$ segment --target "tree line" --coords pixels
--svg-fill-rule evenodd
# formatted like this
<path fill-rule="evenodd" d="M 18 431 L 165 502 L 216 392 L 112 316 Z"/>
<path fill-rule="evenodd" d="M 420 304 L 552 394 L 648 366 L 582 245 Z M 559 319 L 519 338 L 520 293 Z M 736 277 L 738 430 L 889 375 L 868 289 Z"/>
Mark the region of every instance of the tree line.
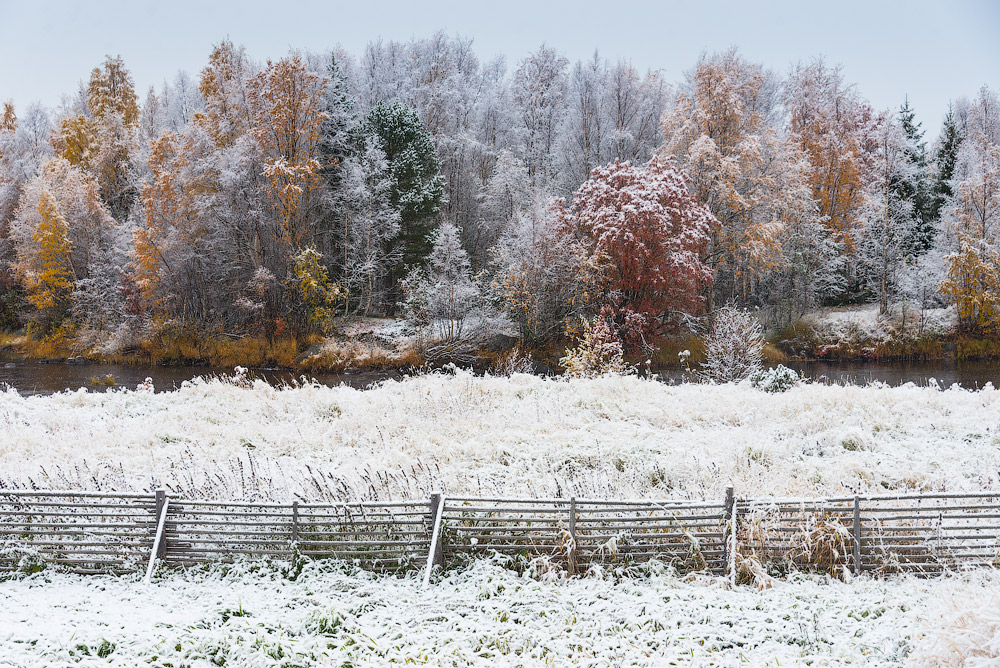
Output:
<path fill-rule="evenodd" d="M 0 124 L 0 328 L 63 331 L 104 350 L 124 349 L 161 330 L 274 337 L 333 332 L 340 317 L 403 316 L 452 341 L 467 335 L 471 324 L 507 320 L 530 342 L 552 341 L 602 322 L 600 334 L 632 348 L 653 348 L 656 340 L 723 306 L 754 307 L 769 327 L 783 327 L 817 306 L 873 302 L 886 314 L 901 304 L 922 309 L 955 303 L 962 328 L 981 335 L 1000 331 L 1000 102 L 990 87 L 953 102 L 939 137 L 929 144 L 908 100 L 895 110 L 876 110 L 836 67 L 816 58 L 778 74 L 732 50 L 701 56 L 680 82 L 595 56 L 575 64 L 545 45 L 508 69 L 503 58 L 480 61 L 468 39 L 437 34 L 425 40 L 371 43 L 358 58 L 340 49 L 257 63 L 229 40 L 216 45 L 196 78 L 184 73 L 140 99 L 124 61 L 110 56 L 55 109 L 5 103 Z"/>

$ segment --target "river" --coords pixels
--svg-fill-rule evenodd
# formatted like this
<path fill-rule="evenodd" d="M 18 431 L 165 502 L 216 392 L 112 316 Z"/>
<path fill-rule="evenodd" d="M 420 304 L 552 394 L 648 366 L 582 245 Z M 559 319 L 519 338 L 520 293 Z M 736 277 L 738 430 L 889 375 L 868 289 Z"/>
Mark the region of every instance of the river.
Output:
<path fill-rule="evenodd" d="M 142 366 L 98 364 L 78 366 L 63 364 L 46 364 L 18 361 L 0 363 L 0 387 L 12 387 L 24 395 L 43 395 L 66 390 L 74 391 L 83 388 L 93 391 L 106 391 L 117 388 L 133 389 L 147 378 L 151 378 L 156 391 L 176 390 L 184 381 L 207 375 L 232 376 L 233 368 Z M 966 362 L 960 363 L 937 361 L 924 363 L 802 362 L 786 364 L 802 375 L 817 382 L 862 385 L 877 381 L 893 386 L 911 382 L 924 387 L 933 381 L 940 387 L 948 387 L 956 383 L 967 389 L 977 389 L 990 382 L 1000 388 L 1000 361 Z M 366 371 L 354 373 L 322 373 L 305 375 L 321 384 L 333 386 L 344 384 L 356 388 L 364 388 L 381 381 L 401 377 L 401 373 L 389 371 Z M 280 370 L 250 370 L 249 375 L 276 384 L 292 383 L 301 378 L 303 374 Z M 678 369 L 665 369 L 657 373 L 665 382 L 681 382 L 684 374 Z M 114 384 L 104 384 L 104 378 L 112 378 Z"/>

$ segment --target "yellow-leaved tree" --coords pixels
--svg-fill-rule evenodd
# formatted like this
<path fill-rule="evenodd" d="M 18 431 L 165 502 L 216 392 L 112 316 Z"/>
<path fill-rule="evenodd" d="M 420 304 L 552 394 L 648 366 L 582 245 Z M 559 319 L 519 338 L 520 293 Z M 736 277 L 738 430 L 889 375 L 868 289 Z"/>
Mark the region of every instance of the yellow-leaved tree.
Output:
<path fill-rule="evenodd" d="M 52 132 L 51 142 L 57 154 L 65 159 L 72 165 L 89 169 L 92 157 L 97 147 L 97 129 L 96 124 L 92 119 L 82 115 L 73 115 L 63 119 L 56 130 Z"/>
<path fill-rule="evenodd" d="M 254 135 L 264 156 L 264 172 L 268 189 L 280 222 L 279 237 L 289 249 L 301 247 L 307 234 L 307 207 L 312 191 L 318 186 L 320 166 L 317 147 L 320 128 L 324 115 L 321 109 L 325 79 L 309 71 L 300 56 L 293 55 L 277 62 L 268 61 L 266 68 L 251 79 L 249 93 Z"/>
<path fill-rule="evenodd" d="M 47 191 L 43 191 L 37 208 L 40 219 L 32 236 L 37 248 L 33 263 L 19 266 L 27 292 L 27 299 L 37 310 L 37 320 L 46 324 L 58 321 L 68 310 L 74 283 L 74 274 L 71 261 L 72 244 L 69 238 L 69 226 L 65 218 L 58 208 L 55 198 Z"/>
<path fill-rule="evenodd" d="M 307 311 L 308 320 L 319 328 L 325 334 L 329 333 L 329 328 L 332 323 L 338 303 L 346 296 L 340 285 L 330 280 L 326 266 L 322 262 L 322 255 L 313 248 L 306 248 L 295 257 L 293 272 L 297 282 L 300 294 Z"/>
<path fill-rule="evenodd" d="M 755 293 L 760 282 L 783 265 L 783 237 L 789 225 L 815 216 L 807 187 L 808 165 L 798 147 L 769 123 L 776 110 L 776 80 L 759 65 L 744 60 L 734 48 L 721 54 L 702 57 L 678 93 L 675 105 L 663 115 L 661 125 L 664 136 L 663 152 L 673 156 L 691 180 L 691 189 L 718 219 L 706 258 L 715 275 L 714 292 L 718 301 L 745 300 Z"/>
<path fill-rule="evenodd" d="M 96 136 L 88 165 L 99 182 L 101 196 L 114 218 L 120 222 L 126 219 L 138 194 L 133 173 L 132 162 L 136 139 L 135 134 L 139 118 L 139 108 L 131 76 L 120 57 L 116 58 L 108 57 L 102 66 L 93 70 L 88 87 L 88 107 L 95 120 Z"/>

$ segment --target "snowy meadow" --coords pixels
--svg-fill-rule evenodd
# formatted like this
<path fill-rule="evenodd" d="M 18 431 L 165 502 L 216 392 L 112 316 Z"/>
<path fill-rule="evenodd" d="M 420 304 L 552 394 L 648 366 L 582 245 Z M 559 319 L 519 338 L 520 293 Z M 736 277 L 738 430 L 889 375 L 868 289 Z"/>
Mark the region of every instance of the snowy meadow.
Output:
<path fill-rule="evenodd" d="M 190 496 L 235 499 L 420 499 L 432 491 L 478 495 L 720 498 L 730 483 L 744 496 L 830 495 L 859 492 L 996 489 L 1000 472 L 1000 393 L 993 389 L 800 384 L 783 393 L 770 394 L 743 384 L 674 386 L 639 378 L 549 379 L 532 376 L 482 377 L 459 371 L 388 381 L 366 390 L 305 384 L 280 389 L 239 376 L 192 381 L 175 392 L 154 393 L 151 388 L 25 397 L 10 389 L 0 394 L 0 484 L 5 487 L 78 488 L 124 491 L 159 487 Z M 396 664 L 522 666 L 993 666 L 1000 652 L 1000 577 L 988 570 L 930 579 L 896 576 L 885 579 L 792 575 L 758 587 L 732 586 L 723 578 L 677 575 L 657 564 L 572 578 L 506 568 L 496 557 L 437 574 L 425 589 L 417 572 L 402 576 L 375 575 L 338 562 L 306 563 L 301 573 L 285 564 L 249 562 L 159 573 L 148 586 L 137 576 L 81 576 L 49 570 L 0 582 L 0 666 L 379 666 Z"/>
<path fill-rule="evenodd" d="M 631 377 L 566 380 L 530 376 L 482 377 L 459 371 L 388 381 L 366 390 L 309 384 L 283 389 L 237 377 L 190 382 L 176 392 L 153 393 L 147 388 L 97 393 L 82 391 L 27 398 L 10 389 L 0 395 L 0 484 L 7 487 L 80 488 L 114 491 L 150 490 L 160 485 L 193 498 L 378 500 L 422 498 L 438 488 L 446 494 L 671 498 L 720 498 L 731 483 L 741 496 L 834 495 L 896 491 L 972 491 L 996 488 L 1000 474 L 1000 392 L 990 386 L 978 391 L 916 387 L 798 385 L 783 393 L 770 394 L 743 385 L 667 384 Z"/>
<path fill-rule="evenodd" d="M 98 578 L 53 574 L 0 583 L 6 605 L 0 607 L 0 664 L 7 666 L 255 666 L 266 667 L 424 665 L 461 666 L 864 666 L 990 666 L 1000 648 L 1000 581 L 994 573 L 935 579 L 862 580 L 851 584 L 814 577 L 798 577 L 762 591 L 744 587 L 732 589 L 718 579 L 681 579 L 651 567 L 633 577 L 607 576 L 553 581 L 518 575 L 494 562 L 480 561 L 464 571 L 451 571 L 424 589 L 418 579 L 380 576 L 328 564 L 312 564 L 293 581 L 277 569 L 246 564 L 158 578 L 148 586 L 133 578 Z"/>

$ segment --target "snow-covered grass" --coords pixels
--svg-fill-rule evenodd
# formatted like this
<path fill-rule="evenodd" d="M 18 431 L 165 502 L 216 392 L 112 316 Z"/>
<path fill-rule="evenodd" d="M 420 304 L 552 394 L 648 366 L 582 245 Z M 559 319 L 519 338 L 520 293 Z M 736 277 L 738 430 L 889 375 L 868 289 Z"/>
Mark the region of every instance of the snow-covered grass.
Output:
<path fill-rule="evenodd" d="M 311 385 L 281 390 L 259 382 L 213 380 L 189 383 L 177 392 L 76 392 L 27 398 L 12 390 L 0 393 L 0 481 L 4 484 L 58 488 L 79 487 L 112 490 L 147 490 L 161 484 L 188 495 L 227 498 L 389 499 L 424 497 L 436 488 L 452 494 L 542 496 L 721 498 L 727 485 L 734 484 L 739 495 L 817 495 L 862 492 L 996 489 L 1000 475 L 1000 392 L 991 386 L 979 391 L 915 387 L 801 385 L 776 395 L 741 385 L 668 385 L 633 377 L 569 380 L 517 375 L 510 378 L 480 377 L 461 372 L 389 381 L 367 391 Z"/>
<path fill-rule="evenodd" d="M 121 391 L 25 397 L 11 390 L 0 394 L 0 484 L 130 490 L 165 485 L 184 494 L 228 498 L 392 498 L 425 496 L 433 489 L 473 494 L 720 498 L 729 483 L 742 495 L 824 495 L 856 491 L 996 489 L 1000 472 L 1000 392 L 915 387 L 801 385 L 774 395 L 743 385 L 669 385 L 633 377 L 567 380 L 518 375 L 508 378 L 478 377 L 461 372 L 390 381 L 366 391 L 308 385 L 283 390 L 241 378 L 193 382 L 175 392 Z M 0 665 L 5 666 L 353 666 L 416 665 L 957 666 L 980 668 L 1000 663 L 1000 575 L 993 570 L 936 579 L 896 578 L 847 582 L 794 575 L 762 591 L 707 577 L 679 578 L 653 565 L 638 572 L 569 579 L 533 578 L 488 560 L 445 573 L 424 590 L 416 572 L 404 577 L 380 576 L 331 562 L 309 564 L 294 581 L 280 567 L 250 563 L 162 573 L 148 587 L 137 577 L 84 577 L 50 571 L 0 582 Z"/>
<path fill-rule="evenodd" d="M 957 312 L 954 306 L 926 309 L 922 311 L 909 307 L 904 311 L 902 305 L 895 305 L 889 314 L 880 314 L 877 303 L 858 306 L 819 309 L 803 317 L 800 322 L 812 331 L 813 336 L 828 345 L 874 344 L 891 342 L 906 338 L 918 338 L 924 336 L 942 336 L 954 331 L 957 325 Z"/>
<path fill-rule="evenodd" d="M 484 560 L 463 571 L 450 571 L 424 589 L 418 577 L 377 576 L 332 564 L 312 564 L 293 582 L 275 568 L 247 565 L 160 576 L 148 587 L 135 577 L 87 577 L 47 573 L 0 583 L 0 664 L 7 666 L 245 666 L 266 667 L 426 665 L 443 666 L 739 666 L 996 666 L 1000 633 L 984 619 L 994 612 L 975 612 L 985 593 L 995 599 L 1000 580 L 994 572 L 940 579 L 859 580 L 851 584 L 817 577 L 799 577 L 766 590 L 728 587 L 723 580 L 683 580 L 653 567 L 639 576 L 549 580 L 525 577 Z M 948 630 L 956 611 L 940 601 L 961 601 L 964 639 Z"/>

